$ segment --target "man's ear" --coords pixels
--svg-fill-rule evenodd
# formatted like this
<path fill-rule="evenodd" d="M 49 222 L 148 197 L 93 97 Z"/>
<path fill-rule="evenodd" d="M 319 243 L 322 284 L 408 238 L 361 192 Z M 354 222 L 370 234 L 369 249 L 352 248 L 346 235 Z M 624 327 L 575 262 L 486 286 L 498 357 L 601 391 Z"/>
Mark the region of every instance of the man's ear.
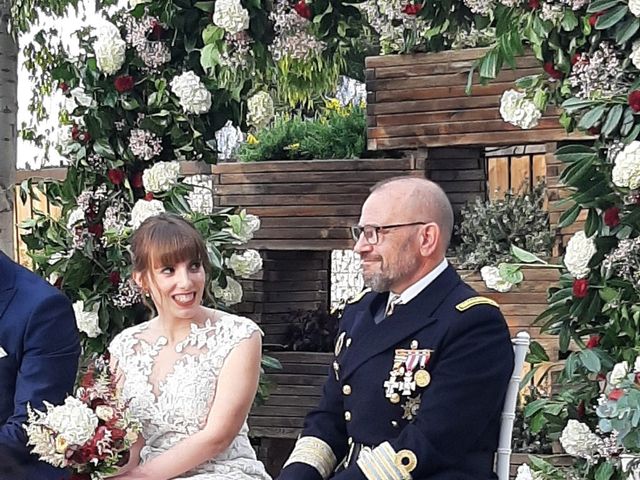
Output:
<path fill-rule="evenodd" d="M 440 246 L 440 242 L 441 232 L 440 227 L 436 223 L 432 222 L 424 226 L 422 231 L 421 240 L 421 244 L 420 248 L 421 254 L 425 257 L 430 257 L 434 255 L 438 250 Z"/>

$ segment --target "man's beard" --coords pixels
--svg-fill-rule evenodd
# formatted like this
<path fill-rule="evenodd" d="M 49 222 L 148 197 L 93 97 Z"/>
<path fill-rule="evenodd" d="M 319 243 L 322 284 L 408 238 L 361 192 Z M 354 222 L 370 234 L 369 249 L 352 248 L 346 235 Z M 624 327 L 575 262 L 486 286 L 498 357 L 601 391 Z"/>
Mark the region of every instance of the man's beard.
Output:
<path fill-rule="evenodd" d="M 373 291 L 381 293 L 390 291 L 391 285 L 400 280 L 408 277 L 411 273 L 414 262 L 409 256 L 398 256 L 396 264 L 391 268 L 380 258 L 380 271 L 369 273 L 363 272 L 363 277 L 365 286 L 370 287 Z M 400 247 L 400 251 L 407 251 L 409 241 Z"/>

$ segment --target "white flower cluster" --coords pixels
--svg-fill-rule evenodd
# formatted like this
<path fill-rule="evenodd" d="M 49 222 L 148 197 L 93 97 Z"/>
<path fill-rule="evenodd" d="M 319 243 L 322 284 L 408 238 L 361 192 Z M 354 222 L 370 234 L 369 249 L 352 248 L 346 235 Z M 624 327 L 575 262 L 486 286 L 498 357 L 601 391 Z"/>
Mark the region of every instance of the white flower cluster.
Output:
<path fill-rule="evenodd" d="M 577 457 L 586 459 L 592 461 L 602 445 L 602 440 L 596 434 L 592 432 L 588 426 L 576 420 L 570 419 L 563 430 L 559 440 L 565 451 L 570 455 Z"/>
<path fill-rule="evenodd" d="M 67 229 L 72 233 L 72 247 L 77 250 L 82 250 L 90 235 L 87 228 L 85 213 L 81 207 L 77 207 L 71 211 L 67 219 Z"/>
<path fill-rule="evenodd" d="M 273 100 L 268 92 L 264 91 L 260 91 L 252 96 L 247 101 L 247 123 L 258 128 L 266 127 L 273 118 L 275 113 Z"/>
<path fill-rule="evenodd" d="M 495 42 L 496 38 L 495 27 L 488 27 L 481 29 L 477 29 L 474 24 L 467 29 L 459 29 L 452 35 L 448 35 L 451 40 L 451 49 L 459 49 L 481 47 L 490 45 Z"/>
<path fill-rule="evenodd" d="M 572 65 L 569 81 L 572 87 L 576 88 L 575 93 L 577 98 L 594 99 L 609 98 L 626 91 L 627 86 L 624 80 L 624 71 L 619 52 L 614 46 L 607 42 L 601 42 L 594 54 L 582 53 L 579 60 Z"/>
<path fill-rule="evenodd" d="M 139 19 L 135 18 L 128 14 L 125 18 L 125 25 L 127 32 L 126 41 L 134 47 L 147 68 L 151 70 L 156 70 L 161 66 L 171 60 L 171 52 L 167 44 L 161 40 L 156 41 L 148 39 L 148 36 L 155 26 L 161 25 L 158 19 L 154 17 L 146 15 Z"/>
<path fill-rule="evenodd" d="M 514 7 L 519 5 L 524 0 L 499 0 L 500 3 L 508 7 Z"/>
<path fill-rule="evenodd" d="M 213 286 L 213 293 L 215 298 L 219 300 L 228 306 L 230 306 L 241 302 L 243 294 L 242 285 L 234 279 L 230 277 L 226 277 L 227 283 L 226 288 L 223 288 L 217 284 Z"/>
<path fill-rule="evenodd" d="M 503 279 L 500 274 L 498 267 L 490 266 L 485 266 L 480 269 L 481 276 L 487 288 L 495 290 L 502 293 L 510 291 L 513 286 L 513 284 Z"/>
<path fill-rule="evenodd" d="M 290 8 L 288 1 L 278 0 L 275 5 L 270 17 L 274 23 L 275 37 L 269 49 L 274 59 L 278 61 L 287 56 L 299 60 L 306 60 L 322 52 L 326 47 L 325 43 L 317 39 L 310 30 L 311 22 Z"/>
<path fill-rule="evenodd" d="M 96 217 L 100 210 L 100 205 L 102 201 L 106 200 L 107 196 L 107 189 L 106 185 L 102 184 L 94 190 L 90 188 L 82 191 L 77 198 L 77 206 L 86 214 L 93 213 Z"/>
<path fill-rule="evenodd" d="M 170 190 L 173 186 L 177 184 L 180 167 L 179 162 L 175 161 L 169 162 L 159 162 L 144 171 L 142 179 L 145 190 L 156 193 Z"/>
<path fill-rule="evenodd" d="M 248 214 L 243 210 L 235 219 L 231 219 L 228 223 L 233 226 L 229 228 L 224 228 L 223 231 L 226 231 L 237 239 L 237 244 L 242 244 L 247 242 L 253 238 L 254 234 L 260 227 L 260 219 L 256 215 Z"/>
<path fill-rule="evenodd" d="M 213 183 L 210 175 L 190 175 L 184 179 L 183 184 L 192 185 L 193 189 L 187 196 L 187 202 L 193 212 L 204 214 L 211 214 L 214 208 L 213 199 Z"/>
<path fill-rule="evenodd" d="M 129 143 L 129 147 L 134 156 L 142 160 L 150 160 L 162 152 L 162 146 L 161 139 L 151 132 L 143 129 L 132 129 L 130 133 Z"/>
<path fill-rule="evenodd" d="M 242 254 L 234 253 L 231 256 L 227 261 L 227 265 L 231 268 L 236 276 L 241 277 L 247 277 L 256 273 L 262 269 L 262 258 L 257 250 L 247 249 Z"/>
<path fill-rule="evenodd" d="M 92 310 L 85 310 L 83 301 L 79 300 L 73 304 L 73 308 L 78 329 L 89 337 L 94 339 L 102 333 L 99 324 L 99 303 L 94 303 Z"/>
<path fill-rule="evenodd" d="M 197 75 L 192 71 L 187 71 L 173 78 L 170 84 L 172 92 L 178 97 L 180 105 L 185 112 L 189 113 L 200 114 L 207 113 L 211 107 L 212 103 L 212 98 L 210 93 Z"/>
<path fill-rule="evenodd" d="M 339 83 L 334 97 L 340 102 L 341 106 L 353 105 L 355 106 L 364 105 L 366 102 L 366 86 L 364 83 L 352 78 L 345 76 L 339 76 Z"/>
<path fill-rule="evenodd" d="M 134 305 L 140 303 L 142 298 L 139 290 L 131 279 L 125 279 L 120 281 L 118 288 L 118 293 L 111 299 L 111 303 L 118 308 L 126 308 Z"/>
<path fill-rule="evenodd" d="M 527 464 L 523 464 L 518 467 L 516 476 L 515 480 L 542 480 L 543 477 L 537 472 L 533 471 Z"/>
<path fill-rule="evenodd" d="M 238 33 L 249 28 L 249 13 L 241 4 L 240 0 L 217 0 L 215 3 L 215 9 L 212 20 L 214 24 L 229 33 L 234 34 Z"/>
<path fill-rule="evenodd" d="M 588 265 L 591 259 L 597 250 L 593 238 L 587 238 L 584 231 L 579 231 L 572 236 L 567 245 L 564 257 L 564 263 L 572 276 L 577 279 L 585 278 L 589 275 L 590 269 Z"/>
<path fill-rule="evenodd" d="M 530 129 L 536 127 L 542 115 L 540 111 L 531 100 L 527 99 L 525 93 L 511 89 L 504 92 L 501 98 L 500 113 L 504 121 L 510 123 L 523 129 Z"/>
<path fill-rule="evenodd" d="M 97 38 L 93 45 L 97 63 L 97 67 L 103 72 L 108 75 L 116 73 L 122 66 L 125 60 L 126 44 L 122 38 L 117 27 L 110 22 L 99 28 L 97 34 Z"/>
<path fill-rule="evenodd" d="M 121 219 L 124 208 L 122 200 L 114 201 L 105 210 L 103 218 L 103 226 L 105 231 L 110 231 L 119 236 L 123 235 L 125 228 L 125 222 Z"/>
<path fill-rule="evenodd" d="M 477 14 L 483 16 L 488 16 L 495 8 L 495 0 L 463 0 L 464 4 L 470 9 L 472 13 Z"/>
<path fill-rule="evenodd" d="M 562 5 L 557 4 L 546 1 L 541 4 L 540 18 L 543 20 L 549 21 L 556 24 L 562 20 L 564 14 L 564 10 Z"/>
<path fill-rule="evenodd" d="M 632 239 L 624 239 L 619 241 L 617 247 L 606 255 L 602 266 L 607 270 L 607 274 L 613 274 L 629 282 L 640 292 L 640 236 Z"/>
<path fill-rule="evenodd" d="M 131 213 L 130 225 L 135 230 L 148 218 L 158 215 L 166 211 L 162 202 L 158 200 L 151 200 L 139 199 L 133 206 Z"/>
<path fill-rule="evenodd" d="M 71 94 L 67 97 L 65 97 L 65 104 L 64 108 L 69 112 L 73 112 L 79 105 L 85 107 L 95 107 L 98 103 L 93 99 L 92 95 L 88 94 L 84 88 L 80 87 L 74 87 L 69 93 Z"/>
<path fill-rule="evenodd" d="M 638 69 L 640 69 L 640 40 L 636 40 L 632 45 L 632 51 L 631 56 L 630 58 L 633 65 Z"/>
<path fill-rule="evenodd" d="M 219 130 L 215 133 L 216 142 L 218 153 L 218 160 L 231 160 L 236 150 L 245 139 L 245 135 L 239 127 L 234 127 L 231 120 L 228 120 L 224 127 Z"/>
<path fill-rule="evenodd" d="M 586 5 L 590 3 L 591 0 L 560 0 L 562 4 L 569 6 L 574 11 L 578 10 Z"/>
<path fill-rule="evenodd" d="M 640 188 L 640 141 L 633 141 L 617 154 L 612 172 L 612 181 L 616 186 L 626 188 L 633 190 Z"/>
<path fill-rule="evenodd" d="M 629 0 L 628 5 L 629 9 L 634 16 L 639 17 L 640 17 L 640 0 Z"/>

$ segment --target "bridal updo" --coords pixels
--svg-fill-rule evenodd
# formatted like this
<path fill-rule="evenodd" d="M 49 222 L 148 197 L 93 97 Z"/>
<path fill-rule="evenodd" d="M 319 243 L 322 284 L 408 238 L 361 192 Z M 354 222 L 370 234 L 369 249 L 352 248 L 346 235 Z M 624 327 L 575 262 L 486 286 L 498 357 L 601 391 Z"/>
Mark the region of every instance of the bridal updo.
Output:
<path fill-rule="evenodd" d="M 147 218 L 134 233 L 131 238 L 131 252 L 134 271 L 145 275 L 155 267 L 166 265 L 174 265 L 181 262 L 192 261 L 199 261 L 203 266 L 206 273 L 210 273 L 211 267 L 206 246 L 202 236 L 190 222 L 175 214 L 165 213 Z"/>

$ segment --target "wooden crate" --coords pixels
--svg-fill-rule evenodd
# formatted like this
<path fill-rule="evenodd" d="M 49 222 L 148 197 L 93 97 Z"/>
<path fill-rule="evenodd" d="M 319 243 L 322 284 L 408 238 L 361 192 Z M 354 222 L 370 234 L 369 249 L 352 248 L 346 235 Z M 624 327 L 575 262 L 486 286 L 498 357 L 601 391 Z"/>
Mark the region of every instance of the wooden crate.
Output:
<path fill-rule="evenodd" d="M 256 437 L 283 438 L 297 438 L 301 431 L 306 414 L 313 408 L 318 405 L 322 392 L 322 387 L 328 375 L 331 363 L 334 357 L 333 353 L 297 352 L 267 352 L 267 354 L 278 359 L 282 365 L 282 369 L 273 371 L 267 373 L 267 378 L 272 381 L 275 387 L 264 404 L 252 409 L 249 416 L 250 435 Z"/>
<path fill-rule="evenodd" d="M 501 310 L 505 317 L 512 337 L 520 331 L 526 331 L 531 335 L 531 339 L 540 343 L 545 349 L 553 361 L 558 359 L 558 343 L 557 336 L 540 333 L 540 327 L 533 325 L 535 318 L 548 307 L 547 300 L 547 291 L 549 287 L 557 285 L 559 278 L 559 272 L 554 269 L 546 269 L 524 268 L 523 272 L 525 280 L 508 292 L 502 293 L 487 289 L 479 273 L 475 273 L 463 270 L 459 271 L 462 278 L 481 295 L 492 299 L 499 303 Z"/>
<path fill-rule="evenodd" d="M 246 163 L 223 163 L 213 167 L 216 206 L 223 207 L 240 205 L 261 218 L 261 228 L 249 244 L 249 248 L 277 250 L 328 250 L 350 248 L 354 245 L 348 227 L 357 223 L 362 205 L 374 183 L 388 178 L 407 175 L 424 176 L 424 161 L 412 157 L 396 159 L 312 160 L 308 161 L 281 161 Z"/>
<path fill-rule="evenodd" d="M 501 71 L 497 78 L 485 85 L 480 85 L 476 72 L 471 96 L 466 96 L 465 89 L 469 72 L 475 61 L 485 55 L 486 47 L 445 52 L 367 57 L 366 64 L 368 146 L 369 150 L 387 150 L 437 146 L 516 145 L 564 140 L 572 138 L 586 138 L 578 133 L 568 134 L 558 123 L 559 110 L 551 108 L 546 112 L 535 129 L 523 130 L 503 121 L 499 112 L 500 98 L 503 92 L 514 87 L 514 80 L 525 76 L 541 73 L 539 61 L 531 54 L 516 59 L 517 69 L 506 69 Z"/>

